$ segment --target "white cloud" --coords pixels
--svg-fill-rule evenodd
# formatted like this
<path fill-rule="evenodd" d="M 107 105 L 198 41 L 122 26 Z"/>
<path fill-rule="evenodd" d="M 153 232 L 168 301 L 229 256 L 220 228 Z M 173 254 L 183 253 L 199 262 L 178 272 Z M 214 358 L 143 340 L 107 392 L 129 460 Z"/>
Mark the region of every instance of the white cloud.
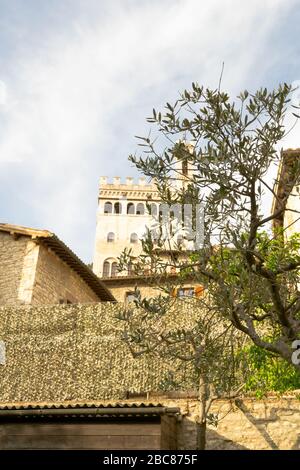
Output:
<path fill-rule="evenodd" d="M 286 135 L 280 143 L 280 146 L 284 148 L 300 148 L 300 137 L 299 139 L 300 131 L 300 79 L 292 82 L 292 89 L 294 90 L 291 95 L 291 100 L 290 105 L 287 112 L 285 121 L 286 131 Z M 299 118 L 295 117 L 299 115 Z"/>
<path fill-rule="evenodd" d="M 137 2 L 134 7 L 127 7 L 127 2 L 107 2 L 108 12 L 104 16 L 101 1 L 90 19 L 81 20 L 79 16 L 74 24 L 66 24 L 65 32 L 52 32 L 36 50 L 25 50 L 14 65 L 15 73 L 9 84 L 11 104 L 5 108 L 5 128 L 0 134 L 0 161 L 20 161 L 29 171 L 31 181 L 21 183 L 32 196 L 32 210 L 40 226 L 54 230 L 80 254 L 90 260 L 94 234 L 98 176 L 111 173 L 119 167 L 118 174 L 130 173 L 126 155 L 134 150 L 132 137 L 142 125 L 136 121 L 138 115 L 147 116 L 154 105 L 162 106 L 164 102 L 176 99 L 178 88 L 188 87 L 193 80 L 216 87 L 223 59 L 225 63 L 224 87 L 235 92 L 251 81 L 252 74 L 262 76 L 267 66 L 264 62 L 269 34 L 275 28 L 286 5 L 284 0 L 251 1 L 246 4 L 235 0 L 201 2 L 195 0 L 172 2 Z M 0 81 L 0 100 L 6 100 L 5 85 L 2 91 Z M 276 55 L 272 55 L 268 61 L 276 61 Z M 28 225 L 34 219 L 28 213 Z"/>

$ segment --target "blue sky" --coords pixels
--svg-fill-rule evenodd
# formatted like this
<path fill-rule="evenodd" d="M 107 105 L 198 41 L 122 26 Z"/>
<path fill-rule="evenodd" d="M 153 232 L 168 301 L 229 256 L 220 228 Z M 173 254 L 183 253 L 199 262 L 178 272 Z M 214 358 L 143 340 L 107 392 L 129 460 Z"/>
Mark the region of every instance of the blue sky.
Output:
<path fill-rule="evenodd" d="M 144 118 L 150 114 L 153 107 L 162 108 L 166 101 L 175 101 L 179 91 L 189 87 L 193 80 L 213 88 L 217 85 L 223 60 L 225 64 L 222 87 L 235 97 L 243 89 L 254 91 L 261 86 L 274 87 L 280 82 L 295 82 L 300 79 L 300 42 L 299 38 L 300 2 L 295 0 L 249 0 L 245 2 L 233 0 L 94 0 L 0 0 L 0 219 L 4 222 L 52 230 L 88 263 L 92 260 L 95 231 L 99 176 L 136 176 L 136 171 L 127 161 L 128 155 L 137 149 L 134 134 L 143 135 L 148 129 Z M 282 144 L 285 148 L 300 146 L 299 125 Z"/>

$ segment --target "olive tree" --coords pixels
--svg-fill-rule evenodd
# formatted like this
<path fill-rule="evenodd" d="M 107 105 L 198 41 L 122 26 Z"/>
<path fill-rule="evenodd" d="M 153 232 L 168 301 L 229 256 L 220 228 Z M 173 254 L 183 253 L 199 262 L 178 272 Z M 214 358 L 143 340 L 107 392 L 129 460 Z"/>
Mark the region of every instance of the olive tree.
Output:
<path fill-rule="evenodd" d="M 300 294 L 299 290 L 300 238 L 298 233 L 286 241 L 282 227 L 272 232 L 272 225 L 285 211 L 289 189 L 300 183 L 300 162 L 295 160 L 288 183 L 289 187 L 281 198 L 276 194 L 270 172 L 280 161 L 276 147 L 287 132 L 284 124 L 292 90 L 288 84 L 281 85 L 275 90 L 260 89 L 252 94 L 245 90 L 234 101 L 224 91 L 208 89 L 193 83 L 191 91 L 185 90 L 174 104 L 167 103 L 163 112 L 154 111 L 148 121 L 151 125 L 151 131 L 147 137 L 138 137 L 142 153 L 128 157 L 143 174 L 155 181 L 162 200 L 169 206 L 189 204 L 193 206 L 191 221 L 195 225 L 197 204 L 201 202 L 204 209 L 202 244 L 191 249 L 177 246 L 167 259 L 161 256 L 163 246 L 159 239 L 153 240 L 150 232 L 143 242 L 144 253 L 137 264 L 137 270 L 151 259 L 151 266 L 159 266 L 158 284 L 163 273 L 167 272 L 171 267 L 177 271 L 181 283 L 186 276 L 203 285 L 210 300 L 209 310 L 219 314 L 235 328 L 249 337 L 259 347 L 283 358 L 300 371 L 300 364 L 292 360 L 293 350 L 300 336 Z M 276 212 L 267 212 L 265 202 L 277 198 Z M 123 261 L 131 255 L 127 252 L 123 257 Z"/>

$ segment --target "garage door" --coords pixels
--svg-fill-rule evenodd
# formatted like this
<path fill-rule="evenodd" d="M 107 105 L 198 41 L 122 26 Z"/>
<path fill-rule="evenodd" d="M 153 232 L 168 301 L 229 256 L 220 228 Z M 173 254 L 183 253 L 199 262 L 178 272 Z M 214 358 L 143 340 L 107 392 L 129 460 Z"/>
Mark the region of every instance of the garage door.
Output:
<path fill-rule="evenodd" d="M 5 450 L 12 449 L 129 449 L 159 449 L 161 438 L 160 423 L 156 422 L 142 421 L 143 422 L 91 423 L 30 423 L 26 424 L 20 423 L 1 423 L 0 428 L 0 448 Z"/>

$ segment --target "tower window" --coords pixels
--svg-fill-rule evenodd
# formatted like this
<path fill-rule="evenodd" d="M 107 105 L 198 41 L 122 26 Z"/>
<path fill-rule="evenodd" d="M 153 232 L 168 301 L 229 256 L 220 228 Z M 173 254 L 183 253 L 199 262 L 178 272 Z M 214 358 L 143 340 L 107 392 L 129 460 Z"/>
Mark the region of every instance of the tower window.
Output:
<path fill-rule="evenodd" d="M 112 264 L 111 273 L 111 277 L 115 277 L 117 275 L 118 269 L 118 264 L 117 262 L 113 262 Z"/>
<path fill-rule="evenodd" d="M 105 202 L 104 207 L 104 213 L 107 214 L 112 213 L 112 203 L 110 202 Z"/>
<path fill-rule="evenodd" d="M 151 212 L 151 215 L 154 217 L 158 216 L 157 215 L 157 205 L 153 203 L 152 203 L 150 208 Z"/>
<path fill-rule="evenodd" d="M 136 244 L 137 242 L 138 244 L 138 235 L 136 233 L 132 233 L 130 237 L 130 243 Z"/>
<path fill-rule="evenodd" d="M 144 215 L 145 211 L 144 204 L 142 203 L 138 203 L 137 205 L 136 214 L 139 215 Z"/>
<path fill-rule="evenodd" d="M 110 263 L 107 261 L 105 261 L 103 265 L 103 277 L 109 277 L 110 273 Z"/>
<path fill-rule="evenodd" d="M 135 208 L 133 203 L 128 203 L 127 208 L 127 214 L 134 215 L 135 213 Z"/>
<path fill-rule="evenodd" d="M 115 240 L 115 234 L 113 232 L 109 232 L 107 236 L 107 242 L 110 243 L 114 242 Z"/>
<path fill-rule="evenodd" d="M 121 214 L 122 212 L 122 208 L 121 203 L 117 202 L 114 205 L 114 213 L 117 214 Z"/>

